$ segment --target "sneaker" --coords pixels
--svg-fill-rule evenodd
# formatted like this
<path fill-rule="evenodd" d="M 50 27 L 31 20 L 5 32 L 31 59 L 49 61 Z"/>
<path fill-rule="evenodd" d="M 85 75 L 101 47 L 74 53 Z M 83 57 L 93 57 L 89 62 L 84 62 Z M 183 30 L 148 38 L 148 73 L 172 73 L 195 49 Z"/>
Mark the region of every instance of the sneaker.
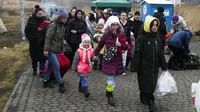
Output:
<path fill-rule="evenodd" d="M 127 73 L 123 73 L 122 76 L 125 76 L 126 74 Z"/>
<path fill-rule="evenodd" d="M 33 69 L 33 75 L 37 75 L 37 69 Z"/>
<path fill-rule="evenodd" d="M 43 81 L 43 87 L 46 88 L 53 88 L 53 86 L 50 82 L 49 80 L 47 81 Z"/>

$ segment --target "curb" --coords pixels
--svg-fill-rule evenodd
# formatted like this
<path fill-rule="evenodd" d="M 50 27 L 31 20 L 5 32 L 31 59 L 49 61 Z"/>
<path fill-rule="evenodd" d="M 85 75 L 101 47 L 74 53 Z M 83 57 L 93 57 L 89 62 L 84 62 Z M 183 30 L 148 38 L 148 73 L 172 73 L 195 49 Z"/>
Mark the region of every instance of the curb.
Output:
<path fill-rule="evenodd" d="M 24 79 L 24 77 L 27 77 L 27 74 L 31 72 L 31 68 L 27 68 L 29 69 L 25 69 L 24 73 L 23 71 L 22 74 L 16 84 L 11 94 L 10 95 L 8 100 L 4 107 L 3 112 L 7 112 L 9 109 L 10 105 L 13 100 L 15 95 L 16 95 L 18 89 L 22 83 Z"/>

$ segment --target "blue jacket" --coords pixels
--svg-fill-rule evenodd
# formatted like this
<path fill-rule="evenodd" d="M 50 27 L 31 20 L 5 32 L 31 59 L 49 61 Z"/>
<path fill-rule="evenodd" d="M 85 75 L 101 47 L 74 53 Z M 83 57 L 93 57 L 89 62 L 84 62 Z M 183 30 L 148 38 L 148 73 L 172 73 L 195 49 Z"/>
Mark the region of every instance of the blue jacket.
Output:
<path fill-rule="evenodd" d="M 187 52 L 184 53 L 188 53 L 189 49 L 189 43 L 191 39 L 192 35 L 192 32 L 188 30 L 183 30 L 185 31 L 180 31 L 171 36 L 168 41 L 168 45 L 170 46 L 174 46 L 174 47 L 183 49 Z"/>

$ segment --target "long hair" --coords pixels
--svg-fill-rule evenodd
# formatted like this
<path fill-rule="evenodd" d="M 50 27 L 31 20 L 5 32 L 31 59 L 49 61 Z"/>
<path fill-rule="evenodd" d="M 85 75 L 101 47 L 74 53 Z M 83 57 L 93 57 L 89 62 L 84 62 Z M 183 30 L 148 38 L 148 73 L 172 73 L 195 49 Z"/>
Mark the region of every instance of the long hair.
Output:
<path fill-rule="evenodd" d="M 109 27 L 105 29 L 105 35 L 110 36 L 111 36 L 115 35 L 116 37 L 120 35 L 122 32 L 123 34 L 123 30 L 121 29 L 123 29 L 120 24 L 117 30 L 116 29 L 116 34 L 113 33 L 113 30 Z"/>

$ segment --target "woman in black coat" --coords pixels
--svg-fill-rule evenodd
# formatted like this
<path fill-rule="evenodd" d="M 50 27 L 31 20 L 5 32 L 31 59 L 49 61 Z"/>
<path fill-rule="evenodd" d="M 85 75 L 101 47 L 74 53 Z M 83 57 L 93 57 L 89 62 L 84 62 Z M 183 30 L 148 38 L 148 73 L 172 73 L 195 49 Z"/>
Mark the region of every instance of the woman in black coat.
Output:
<path fill-rule="evenodd" d="M 162 70 L 165 71 L 167 70 L 167 66 L 162 47 L 162 43 L 157 31 L 159 26 L 159 20 L 151 16 L 147 16 L 142 30 L 136 42 L 136 48 L 134 58 L 134 69 L 137 71 L 138 75 L 138 80 L 140 92 L 140 99 L 143 104 L 147 104 L 148 103 L 150 111 L 151 112 L 153 112 L 157 110 L 154 104 L 154 98 L 153 93 L 154 93 L 157 82 L 159 67 L 162 67 Z"/>
<path fill-rule="evenodd" d="M 35 8 L 35 13 L 31 14 L 33 15 L 28 19 L 28 22 L 26 26 L 25 31 L 26 36 L 29 41 L 29 48 L 30 54 L 32 61 L 33 75 L 36 75 L 37 73 L 37 68 L 38 64 L 36 63 L 40 62 L 40 75 L 41 75 L 45 65 L 46 59 L 46 58 L 43 54 L 43 46 L 42 48 L 38 42 L 38 40 L 41 36 L 41 34 L 39 30 L 38 30 L 40 26 L 43 22 L 44 21 L 43 10 L 41 8 L 37 8 L 36 10 Z"/>
<path fill-rule="evenodd" d="M 87 32 L 87 25 L 85 21 L 85 20 L 82 19 L 83 13 L 83 11 L 81 10 L 76 10 L 75 15 L 75 17 L 71 20 L 70 21 L 68 24 L 67 29 L 67 34 L 66 39 L 68 44 L 69 43 L 72 49 L 72 56 L 70 60 L 72 63 L 73 59 L 73 58 L 77 49 L 79 48 L 79 44 L 81 43 L 81 36 L 82 34 Z"/>

